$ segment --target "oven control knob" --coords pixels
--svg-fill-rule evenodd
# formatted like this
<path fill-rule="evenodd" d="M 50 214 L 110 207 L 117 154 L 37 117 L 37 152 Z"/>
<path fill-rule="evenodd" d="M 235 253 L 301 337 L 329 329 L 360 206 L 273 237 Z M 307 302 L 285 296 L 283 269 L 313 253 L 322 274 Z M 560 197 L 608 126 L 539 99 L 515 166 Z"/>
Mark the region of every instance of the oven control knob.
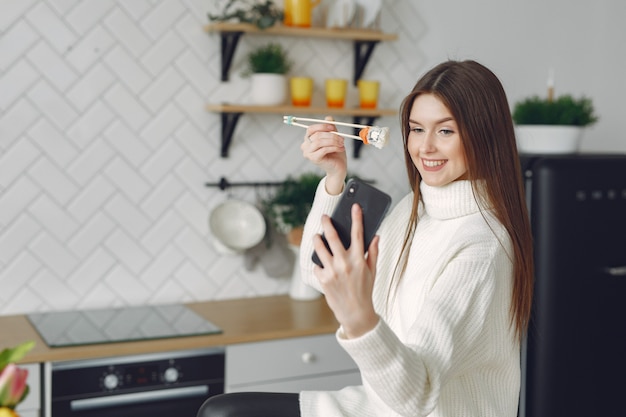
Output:
<path fill-rule="evenodd" d="M 179 370 L 174 367 L 170 367 L 165 370 L 164 374 L 164 378 L 165 382 L 170 383 L 176 382 L 178 380 L 179 376 Z"/>
<path fill-rule="evenodd" d="M 103 384 L 106 389 L 111 390 L 112 390 L 118 387 L 119 383 L 119 379 L 117 375 L 115 374 L 108 374 L 104 376 L 103 380 Z"/>

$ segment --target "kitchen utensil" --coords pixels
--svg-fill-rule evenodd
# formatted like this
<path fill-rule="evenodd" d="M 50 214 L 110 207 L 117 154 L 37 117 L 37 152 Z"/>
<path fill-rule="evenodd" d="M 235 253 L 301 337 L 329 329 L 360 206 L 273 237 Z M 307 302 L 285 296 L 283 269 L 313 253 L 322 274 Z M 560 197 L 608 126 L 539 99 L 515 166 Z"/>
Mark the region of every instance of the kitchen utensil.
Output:
<path fill-rule="evenodd" d="M 352 127 L 361 129 L 358 136 L 335 131 L 329 132 L 336 135 L 344 137 L 363 141 L 366 144 L 370 144 L 379 149 L 385 146 L 388 140 L 389 132 L 389 127 L 370 126 L 359 124 L 340 122 L 337 121 L 298 117 L 294 116 L 283 116 L 283 123 L 304 128 L 310 127 L 297 121 L 303 121 L 334 124 L 334 125 Z"/>
<path fill-rule="evenodd" d="M 249 203 L 238 200 L 227 200 L 216 207 L 212 210 L 209 219 L 210 230 L 217 241 L 227 248 L 232 250 L 238 253 L 250 248 L 261 242 L 266 232 L 266 224 L 265 219 L 259 209 Z"/>

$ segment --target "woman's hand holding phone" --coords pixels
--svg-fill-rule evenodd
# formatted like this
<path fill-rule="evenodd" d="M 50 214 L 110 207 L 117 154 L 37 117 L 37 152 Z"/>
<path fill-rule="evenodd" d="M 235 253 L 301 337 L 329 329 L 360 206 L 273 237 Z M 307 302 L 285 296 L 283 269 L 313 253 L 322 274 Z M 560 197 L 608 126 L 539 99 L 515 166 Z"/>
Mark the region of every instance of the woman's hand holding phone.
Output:
<path fill-rule="evenodd" d="M 374 309 L 372 299 L 372 294 L 376 271 L 376 263 L 378 255 L 378 236 L 373 237 L 368 248 L 368 255 L 365 257 L 363 217 L 363 212 L 359 204 L 354 203 L 350 211 L 351 215 L 350 246 L 346 249 L 329 216 L 323 216 L 322 225 L 328 248 L 319 234 L 314 239 L 315 250 L 324 268 L 317 266 L 315 270 L 315 274 L 325 294 L 327 302 L 341 326 L 346 337 L 353 338 L 363 335 L 374 328 L 378 322 L 379 318 Z"/>

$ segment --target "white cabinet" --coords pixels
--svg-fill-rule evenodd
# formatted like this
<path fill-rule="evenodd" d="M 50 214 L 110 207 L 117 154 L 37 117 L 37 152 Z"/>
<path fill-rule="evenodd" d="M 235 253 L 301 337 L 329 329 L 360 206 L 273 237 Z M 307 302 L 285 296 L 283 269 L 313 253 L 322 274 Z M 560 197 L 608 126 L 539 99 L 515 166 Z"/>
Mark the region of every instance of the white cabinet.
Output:
<path fill-rule="evenodd" d="M 29 370 L 28 371 L 27 383 L 29 387 L 29 393 L 25 400 L 16 407 L 16 411 L 20 417 L 38 417 L 42 414 L 40 413 L 41 405 L 41 379 L 40 364 L 35 363 L 33 364 L 19 364 L 18 367 Z"/>
<path fill-rule="evenodd" d="M 345 351 L 338 345 L 334 334 L 323 335 L 232 345 L 226 347 L 226 392 L 256 391 L 267 392 L 299 392 L 303 390 L 337 390 L 349 385 L 361 384 L 360 374 L 356 365 Z"/>

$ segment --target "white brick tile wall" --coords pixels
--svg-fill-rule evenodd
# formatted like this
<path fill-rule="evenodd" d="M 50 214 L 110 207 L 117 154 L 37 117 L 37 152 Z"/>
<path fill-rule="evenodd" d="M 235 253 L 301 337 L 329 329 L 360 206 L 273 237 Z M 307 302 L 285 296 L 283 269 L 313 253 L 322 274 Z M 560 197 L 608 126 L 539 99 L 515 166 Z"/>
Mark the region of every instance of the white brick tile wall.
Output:
<path fill-rule="evenodd" d="M 61 19 L 57 13 L 49 7 L 46 2 L 39 2 L 35 1 L 36 5 L 23 16 L 32 26 L 39 35 L 53 46 L 57 53 L 63 54 L 75 43 L 78 38 L 73 32 Z"/>
<path fill-rule="evenodd" d="M 143 105 L 139 102 L 137 98 L 129 92 L 126 88 L 121 85 L 116 85 L 109 90 L 104 96 L 105 101 L 112 109 L 117 116 L 128 124 L 132 128 L 136 130 L 144 126 L 150 120 L 150 115 Z"/>
<path fill-rule="evenodd" d="M 17 143 L 0 156 L 0 166 L 2 167 L 0 171 L 0 186 L 7 187 L 17 179 L 34 161 L 40 157 L 41 151 L 29 141 L 23 140 Z"/>
<path fill-rule="evenodd" d="M 21 176 L 9 187 L 5 190 L 2 190 L 2 194 L 0 196 L 0 207 L 3 207 L 0 211 L 0 225 L 4 226 L 9 224 L 16 219 L 16 217 L 26 209 L 30 203 L 32 203 L 39 194 L 41 189 L 32 181 L 26 176 Z"/>
<path fill-rule="evenodd" d="M 99 212 L 82 222 L 82 227 L 67 243 L 69 250 L 78 257 L 82 259 L 88 259 L 89 255 L 98 250 L 105 238 L 110 235 L 117 225 L 107 216 Z"/>
<path fill-rule="evenodd" d="M 115 192 L 115 188 L 107 178 L 99 175 L 78 193 L 67 206 L 67 210 L 74 218 L 83 223 L 89 220 L 105 203 Z"/>
<path fill-rule="evenodd" d="M 120 155 L 133 166 L 140 166 L 150 155 L 150 149 L 145 145 L 141 139 L 136 136 L 132 130 L 130 130 L 124 123 L 115 122 L 108 129 L 104 131 L 103 135 L 107 140 L 107 141 L 117 152 Z"/>
<path fill-rule="evenodd" d="M 135 94 L 137 94 L 143 90 L 150 82 L 151 77 L 146 70 L 143 69 L 141 65 L 137 64 L 131 55 L 121 46 L 117 46 L 104 56 L 104 61 L 108 66 L 114 72 L 116 77 L 130 90 Z"/>
<path fill-rule="evenodd" d="M 71 286 L 74 292 L 82 297 L 90 293 L 106 273 L 114 267 L 116 263 L 116 259 L 103 249 L 97 249 L 89 254 L 78 268 L 66 279 L 67 285 Z"/>
<path fill-rule="evenodd" d="M 19 255 L 12 259 L 11 264 L 0 273 L 0 283 L 3 289 L 3 295 L 8 300 L 13 300 L 16 296 L 23 288 L 28 287 L 29 281 L 35 274 L 39 270 L 43 267 L 42 263 L 27 251 L 21 251 Z"/>
<path fill-rule="evenodd" d="M 66 167 L 78 156 L 78 151 L 72 142 L 68 141 L 64 133 L 59 130 L 45 119 L 40 119 L 27 133 L 34 143 L 45 152 L 46 156 L 52 160 L 60 167 Z"/>
<path fill-rule="evenodd" d="M 117 229 L 113 234 L 104 241 L 104 244 L 120 263 L 120 267 L 128 268 L 133 273 L 132 278 L 133 280 L 138 275 L 140 271 L 148 265 L 150 261 L 150 256 L 137 243 L 132 237 L 125 233 L 121 229 Z M 120 291 L 126 289 L 122 286 L 119 286 Z"/>
<path fill-rule="evenodd" d="M 37 35 L 33 33 L 33 31 L 29 24 L 23 21 L 20 21 L 4 33 L 0 39 L 0 44 L 2 47 L 3 53 L 0 57 L 0 70 L 4 71 L 8 68 L 10 64 L 17 60 L 22 55 L 26 53 L 38 39 Z"/>
<path fill-rule="evenodd" d="M 66 129 L 76 117 L 77 113 L 70 103 L 68 99 L 55 89 L 46 81 L 42 80 L 28 90 L 27 96 L 36 106 L 40 112 L 45 113 L 47 118 L 60 129 Z"/>
<path fill-rule="evenodd" d="M 113 73 L 104 66 L 100 65 L 91 68 L 83 74 L 79 81 L 72 86 L 65 94 L 67 99 L 73 106 L 77 110 L 82 113 L 108 89 L 116 80 Z"/>
<path fill-rule="evenodd" d="M 19 61 L 17 64 L 11 67 L 5 72 L 0 80 L 0 91 L 3 91 L 0 95 L 0 110 L 6 111 L 12 103 L 22 96 L 23 92 L 34 83 L 38 79 L 38 75 L 35 69 L 27 61 Z"/>
<path fill-rule="evenodd" d="M 45 68 L 41 75 L 53 85 L 58 91 L 66 91 L 76 81 L 77 77 L 74 69 L 70 66 L 51 48 L 49 44 L 44 41 L 40 41 L 35 47 L 30 49 L 27 56 L 29 60 L 38 68 Z M 28 32 L 32 34 L 32 29 Z"/>
<path fill-rule="evenodd" d="M 78 266 L 78 258 L 72 255 L 61 243 L 45 232 L 43 232 L 30 242 L 28 249 L 47 267 L 45 268 L 58 276 L 66 277 L 74 269 Z"/>
<path fill-rule="evenodd" d="M 79 228 L 79 224 L 60 206 L 46 195 L 41 195 L 29 208 L 29 213 L 57 240 L 63 242 L 69 239 Z"/>
<path fill-rule="evenodd" d="M 17 140 L 20 135 L 38 118 L 38 112 L 26 99 L 19 99 L 11 108 L 6 111 L 0 111 L 0 149 L 4 150 L 9 148 L 10 145 Z M 2 83 L 0 80 L 0 86 Z"/>
<path fill-rule="evenodd" d="M 13 261 L 24 249 L 29 243 L 41 230 L 41 224 L 36 222 L 28 213 L 20 216 L 5 229 L 0 238 L 0 258 L 3 263 L 7 264 Z M 13 277 L 6 280 L 8 285 L 12 279 L 17 276 L 22 277 L 19 273 L 16 274 L 12 267 L 7 268 L 7 277 Z M 24 275 L 22 280 L 25 281 L 28 279 L 28 275 Z M 37 269 L 38 262 L 31 272 Z M 3 292 L 7 288 L 3 286 Z"/>

